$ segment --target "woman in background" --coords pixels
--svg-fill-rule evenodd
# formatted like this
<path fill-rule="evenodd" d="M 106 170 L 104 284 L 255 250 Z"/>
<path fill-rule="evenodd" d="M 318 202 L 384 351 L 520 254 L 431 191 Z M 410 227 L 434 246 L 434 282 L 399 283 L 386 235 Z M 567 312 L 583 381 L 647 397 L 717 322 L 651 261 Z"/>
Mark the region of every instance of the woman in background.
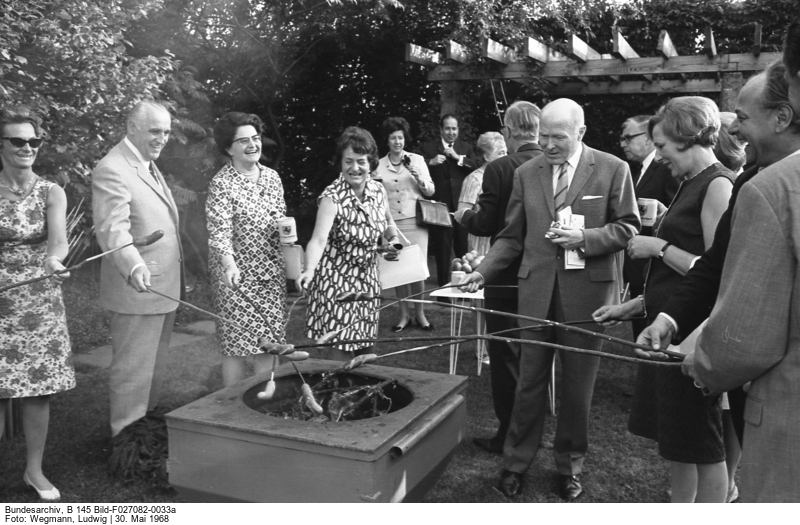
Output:
<path fill-rule="evenodd" d="M 400 241 L 386 202 L 387 198 L 383 186 L 371 178 L 370 174 L 378 165 L 377 147 L 371 133 L 358 127 L 348 127 L 338 139 L 335 162 L 340 169 L 339 177 L 322 192 L 318 199 L 319 206 L 314 231 L 306 251 L 306 267 L 297 280 L 298 287 L 308 293 L 306 324 L 308 338 L 319 339 L 335 331 L 331 342 L 362 339 L 374 339 L 377 335 L 379 318 L 377 308 L 380 299 L 343 303 L 336 302 L 337 295 L 350 292 L 371 293 L 378 297 L 381 292 L 377 264 L 377 248 L 383 238 L 389 243 L 389 251 L 397 251 L 390 247 Z M 320 351 L 322 358 L 341 361 L 347 361 L 358 355 L 370 353 L 373 344 L 365 342 L 335 344 Z"/>
<path fill-rule="evenodd" d="M 74 388 L 75 379 L 64 305 L 59 284 L 70 275 L 65 273 L 32 284 L 8 290 L 0 294 L 0 437 L 3 433 L 10 399 L 20 399 L 23 432 L 26 444 L 26 465 L 23 482 L 34 489 L 43 501 L 58 501 L 61 493 L 43 474 L 42 461 L 48 431 L 51 395 Z M 0 287 L 64 270 L 62 262 L 68 254 L 66 227 L 66 197 L 62 188 L 39 177 L 32 168 L 43 140 L 40 118 L 23 105 L 0 110 L 0 231 Z"/>
<path fill-rule="evenodd" d="M 486 165 L 490 162 L 507 154 L 507 148 L 503 134 L 496 132 L 486 132 L 479 137 L 476 144 L 477 153 L 483 157 L 485 163 L 468 175 L 464 181 L 459 199 L 458 209 L 471 209 L 477 211 L 478 207 L 477 203 L 482 190 L 483 175 Z M 490 246 L 490 237 L 480 237 L 468 233 L 468 249 L 477 251 L 478 256 L 486 255 Z"/>
<path fill-rule="evenodd" d="M 434 192 L 434 187 L 424 158 L 420 155 L 404 151 L 405 145 L 411 141 L 409 123 L 402 117 L 390 117 L 383 122 L 381 128 L 382 135 L 389 149 L 389 153 L 379 161 L 374 178 L 383 183 L 388 199 L 388 206 L 395 224 L 409 244 L 419 246 L 422 253 L 422 260 L 427 264 L 428 231 L 426 227 L 418 225 L 416 220 L 417 200 L 424 197 L 430 197 Z M 408 302 L 399 302 L 400 320 L 392 327 L 392 332 L 400 332 L 413 322 Z M 398 299 L 421 293 L 424 289 L 424 280 L 410 284 L 396 287 L 395 292 Z M 423 304 L 417 302 L 414 306 L 416 322 L 423 331 L 431 331 L 435 328 L 426 318 Z"/>
<path fill-rule="evenodd" d="M 286 209 L 281 181 L 277 173 L 261 164 L 263 123 L 256 115 L 231 111 L 220 117 L 213 130 L 218 148 L 230 160 L 212 179 L 206 204 L 206 211 L 209 234 L 209 260 L 215 309 L 219 315 L 251 329 L 247 334 L 227 323 L 217 323 L 217 336 L 221 345 L 223 382 L 226 387 L 245 379 L 245 359 L 252 355 L 256 375 L 272 371 L 277 358 L 261 351 L 257 343 L 258 337 L 262 336 L 272 343 L 285 344 L 286 311 L 285 306 L 286 282 L 277 221 L 284 217 Z"/>

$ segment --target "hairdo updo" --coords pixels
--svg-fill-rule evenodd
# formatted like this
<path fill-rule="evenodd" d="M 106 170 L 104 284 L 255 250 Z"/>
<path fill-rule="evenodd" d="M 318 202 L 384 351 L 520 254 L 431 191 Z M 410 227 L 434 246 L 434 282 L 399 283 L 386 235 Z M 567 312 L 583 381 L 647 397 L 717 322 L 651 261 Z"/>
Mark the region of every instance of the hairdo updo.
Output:
<path fill-rule="evenodd" d="M 717 142 L 720 126 L 719 112 L 715 103 L 709 98 L 694 96 L 671 98 L 650 120 L 648 126 L 648 135 L 652 139 L 653 130 L 657 124 L 661 124 L 663 133 L 672 141 L 683 144 L 678 150 L 685 151 L 695 145 L 708 148 L 713 148 Z"/>

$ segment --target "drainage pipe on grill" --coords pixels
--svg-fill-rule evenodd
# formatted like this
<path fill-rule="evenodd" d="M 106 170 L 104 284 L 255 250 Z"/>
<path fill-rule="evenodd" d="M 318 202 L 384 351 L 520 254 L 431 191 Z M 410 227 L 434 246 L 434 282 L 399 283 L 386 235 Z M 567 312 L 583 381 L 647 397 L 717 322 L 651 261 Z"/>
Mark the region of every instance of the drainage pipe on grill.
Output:
<path fill-rule="evenodd" d="M 414 446 L 430 433 L 462 404 L 464 403 L 464 398 L 460 395 L 456 395 L 441 407 L 439 411 L 424 419 L 422 424 L 416 430 L 399 441 L 390 449 L 390 456 L 395 459 L 400 458 Z"/>

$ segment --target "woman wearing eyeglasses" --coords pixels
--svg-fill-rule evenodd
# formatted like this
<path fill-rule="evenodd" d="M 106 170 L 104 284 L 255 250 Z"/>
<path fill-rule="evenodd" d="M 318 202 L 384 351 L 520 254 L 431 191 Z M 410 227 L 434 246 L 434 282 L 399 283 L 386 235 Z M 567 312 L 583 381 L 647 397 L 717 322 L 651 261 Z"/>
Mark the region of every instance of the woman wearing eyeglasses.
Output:
<path fill-rule="evenodd" d="M 247 333 L 227 323 L 217 323 L 217 336 L 221 346 L 223 384 L 229 386 L 245 379 L 245 358 L 252 355 L 256 374 L 272 371 L 276 357 L 261 352 L 257 343 L 258 337 L 265 337 L 268 342 L 285 344 L 285 272 L 277 221 L 285 216 L 286 209 L 281 181 L 277 173 L 261 164 L 263 123 L 256 115 L 230 111 L 220 118 L 213 129 L 216 144 L 229 161 L 214 177 L 210 185 L 206 206 L 207 223 L 209 232 L 209 262 L 215 308 L 218 314 L 250 329 Z"/>
<path fill-rule="evenodd" d="M 0 296 L 0 435 L 3 435 L 5 418 L 10 399 L 20 399 L 22 423 L 26 444 L 26 467 L 22 480 L 34 489 L 43 501 L 60 500 L 60 491 L 43 475 L 42 462 L 48 429 L 50 400 L 51 395 L 74 388 L 75 380 L 64 305 L 59 284 L 70 274 L 64 273 L 42 281 L 3 292 Z M 0 108 L 0 169 L 0 286 L 64 270 L 62 262 L 68 253 L 66 229 L 66 196 L 61 187 L 38 176 L 32 168 L 42 142 L 41 120 L 25 106 Z"/>

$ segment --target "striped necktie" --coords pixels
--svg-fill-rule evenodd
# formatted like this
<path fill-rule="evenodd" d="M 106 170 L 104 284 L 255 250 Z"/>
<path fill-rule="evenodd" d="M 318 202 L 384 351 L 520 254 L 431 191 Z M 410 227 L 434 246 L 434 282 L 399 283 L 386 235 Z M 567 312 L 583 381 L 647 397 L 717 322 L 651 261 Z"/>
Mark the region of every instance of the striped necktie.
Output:
<path fill-rule="evenodd" d="M 157 186 L 160 186 L 160 183 L 156 174 L 153 161 L 152 160 L 149 164 L 149 171 L 151 175 L 156 183 Z"/>
<path fill-rule="evenodd" d="M 566 198 L 568 189 L 568 178 L 567 174 L 568 164 L 563 162 L 559 167 L 554 197 L 555 212 L 557 213 L 565 207 Z"/>

